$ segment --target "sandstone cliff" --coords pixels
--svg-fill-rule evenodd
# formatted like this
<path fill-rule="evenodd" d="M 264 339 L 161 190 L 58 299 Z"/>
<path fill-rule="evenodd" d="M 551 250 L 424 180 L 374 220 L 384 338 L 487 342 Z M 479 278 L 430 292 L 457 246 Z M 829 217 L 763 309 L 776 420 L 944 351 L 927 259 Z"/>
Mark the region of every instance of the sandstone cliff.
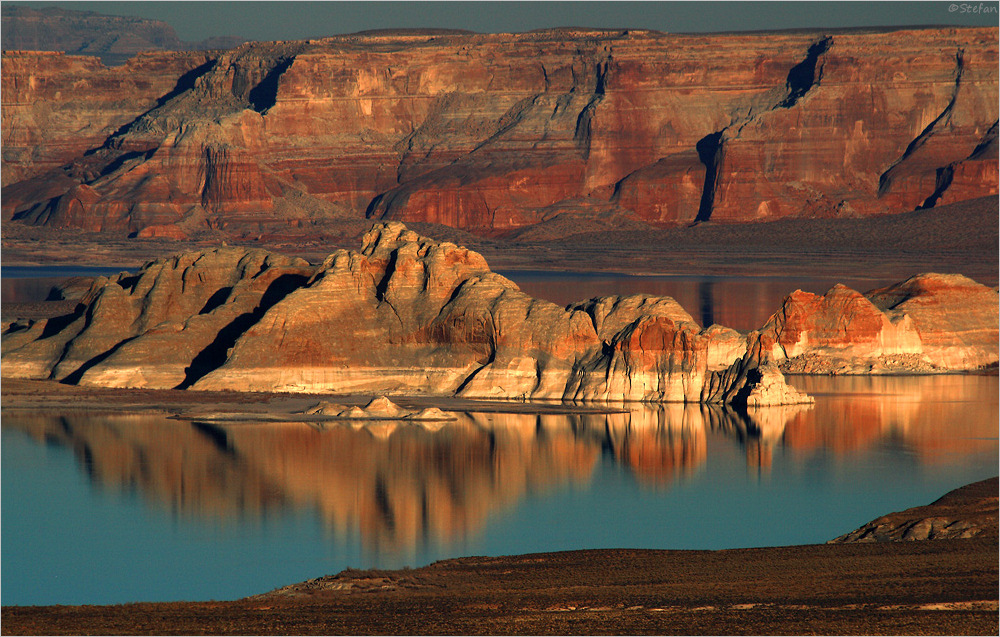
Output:
<path fill-rule="evenodd" d="M 542 222 L 577 226 L 596 214 L 667 226 L 701 221 L 742 222 L 793 216 L 855 216 L 898 212 L 997 193 L 997 29 L 929 28 L 876 32 L 674 35 L 640 31 L 563 30 L 522 34 L 371 34 L 297 42 L 251 43 L 220 54 L 153 54 L 134 59 L 124 68 L 107 69 L 86 58 L 36 53 L 6 53 L 3 62 L 4 216 L 24 222 L 146 236 L 186 237 L 212 230 L 253 237 L 357 218 L 436 222 L 491 235 Z"/>
<path fill-rule="evenodd" d="M 473 398 L 596 401 L 708 402 L 754 407 L 810 401 L 785 383 L 782 371 L 852 373 L 973 370 L 998 364 L 997 292 L 959 275 L 924 275 L 863 295 L 839 285 L 823 297 L 795 291 L 761 329 L 745 336 L 717 324 L 702 328 L 673 299 L 642 294 L 596 298 L 562 307 L 530 297 L 505 277 L 491 272 L 482 256 L 465 248 L 423 237 L 396 222 L 374 224 L 359 251 L 338 250 L 319 265 L 258 250 L 219 248 L 150 262 L 137 273 L 97 278 L 72 314 L 52 319 L 11 323 L 3 333 L 3 376 L 45 378 L 92 386 L 267 391 L 313 391 L 451 395 Z"/>
<path fill-rule="evenodd" d="M 841 285 L 836 286 L 823 296 L 797 291 L 787 297 L 779 310 L 768 321 L 757 338 L 761 348 L 770 349 L 771 357 L 786 371 L 813 373 L 876 373 L 963 371 L 997 366 L 1000 317 L 997 291 L 960 275 L 931 274 L 916 275 L 903 282 L 862 294 Z"/>
<path fill-rule="evenodd" d="M 398 223 L 376 224 L 365 237 L 361 252 L 338 251 L 319 266 L 259 251 L 224 248 L 149 263 L 136 274 L 98 279 L 72 314 L 58 319 L 16 322 L 4 332 L 3 376 L 52 379 L 92 386 L 290 391 L 320 391 L 448 395 L 471 397 L 605 401 L 745 402 L 763 378 L 779 387 L 752 404 L 807 401 L 774 375 L 753 372 L 766 363 L 758 353 L 743 361 L 746 339 L 734 331 L 720 326 L 700 327 L 672 298 L 643 295 L 598 298 L 563 308 L 525 295 L 510 281 L 490 271 L 482 256 L 467 249 L 421 237 Z M 744 373 L 717 375 L 736 361 Z"/>

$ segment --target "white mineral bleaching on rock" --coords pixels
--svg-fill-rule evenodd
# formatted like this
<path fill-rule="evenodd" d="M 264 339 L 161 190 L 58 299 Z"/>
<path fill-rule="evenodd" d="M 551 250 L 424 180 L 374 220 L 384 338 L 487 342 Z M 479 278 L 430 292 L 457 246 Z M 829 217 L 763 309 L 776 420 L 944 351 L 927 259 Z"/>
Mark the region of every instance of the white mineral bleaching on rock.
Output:
<path fill-rule="evenodd" d="M 342 418 L 404 418 L 385 396 L 420 395 L 502 399 L 601 402 L 698 402 L 758 406 L 807 403 L 812 400 L 786 384 L 780 365 L 796 371 L 866 370 L 870 373 L 915 361 L 934 372 L 997 364 L 997 291 L 956 275 L 925 275 L 864 295 L 839 286 L 823 297 L 794 292 L 761 330 L 745 335 L 718 325 L 702 327 L 672 298 L 643 294 L 595 298 L 563 307 L 525 295 L 512 281 L 490 271 L 483 256 L 466 248 L 420 236 L 398 222 L 376 223 L 364 237 L 361 251 L 338 250 L 319 266 L 259 250 L 223 248 L 179 255 L 147 264 L 136 274 L 96 279 L 74 315 L 46 321 L 9 323 L 3 335 L 3 377 L 44 378 L 94 386 L 278 392 L 368 393 L 382 396 L 367 407 L 336 411 Z M 333 415 L 335 407 L 319 405 L 317 414 Z"/>

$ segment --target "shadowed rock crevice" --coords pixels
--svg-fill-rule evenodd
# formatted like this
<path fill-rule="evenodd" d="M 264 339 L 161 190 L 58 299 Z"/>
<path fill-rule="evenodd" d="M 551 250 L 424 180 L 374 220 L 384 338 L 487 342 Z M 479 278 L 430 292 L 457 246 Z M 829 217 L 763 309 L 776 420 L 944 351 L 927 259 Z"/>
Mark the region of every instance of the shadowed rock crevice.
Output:
<path fill-rule="evenodd" d="M 611 57 L 609 56 L 604 62 L 598 62 L 595 67 L 594 87 L 592 97 L 578 115 L 574 136 L 574 140 L 585 161 L 589 158 L 591 147 L 591 124 L 598 105 L 604 100 L 611 63 Z"/>
<path fill-rule="evenodd" d="M 75 385 L 79 383 L 85 373 L 90 369 L 107 359 L 120 349 L 135 338 L 128 338 L 121 341 L 111 348 L 95 356 L 87 361 L 75 370 L 58 381 L 64 384 Z"/>
<path fill-rule="evenodd" d="M 262 81 L 249 91 L 247 98 L 254 110 L 260 113 L 264 113 L 276 104 L 280 76 L 290 67 L 295 58 L 287 58 L 279 61 L 265 76 Z"/>
<path fill-rule="evenodd" d="M 85 305 L 79 303 L 72 313 L 50 319 L 46 323 L 39 338 L 44 339 L 48 338 L 60 332 L 81 317 L 84 313 L 86 309 Z"/>
<path fill-rule="evenodd" d="M 162 107 L 175 98 L 193 89 L 198 79 L 212 71 L 217 63 L 217 59 L 210 59 L 205 62 L 186 72 L 180 76 L 172 90 L 158 98 L 154 106 L 118 129 L 107 138 L 101 148 L 111 148 L 119 138 L 131 131 L 137 124 L 156 110 Z M 94 148 L 91 152 L 98 150 Z"/>
<path fill-rule="evenodd" d="M 218 332 L 216 338 L 193 358 L 190 365 L 185 370 L 185 378 L 175 389 L 186 389 L 198 380 L 224 363 L 230 350 L 241 336 L 256 323 L 272 307 L 292 292 L 300 288 L 309 280 L 308 276 L 297 274 L 284 274 L 275 279 L 268 287 L 256 308 L 250 312 L 243 313 L 235 318 Z"/>
<path fill-rule="evenodd" d="M 828 51 L 834 39 L 828 36 L 810 46 L 805 59 L 789 71 L 786 83 L 788 94 L 784 100 L 776 106 L 780 108 L 792 108 L 814 85 L 818 84 L 822 76 L 822 66 L 817 70 L 817 64 L 821 56 Z"/>
<path fill-rule="evenodd" d="M 131 151 L 123 153 L 114 159 L 100 170 L 98 177 L 104 177 L 117 171 L 123 167 L 127 163 L 134 160 L 146 161 L 154 154 L 155 149 L 151 149 L 144 151 Z M 90 179 L 88 183 L 94 181 Z"/>
<path fill-rule="evenodd" d="M 965 67 L 964 58 L 964 49 L 959 49 L 955 56 L 954 84 L 949 102 L 938 116 L 929 124 L 908 144 L 901 157 L 882 173 L 879 179 L 878 196 L 883 197 L 891 188 L 895 171 L 933 136 L 939 131 L 939 124 L 943 125 L 948 123 L 957 100 L 963 77 Z M 940 184 L 941 173 L 938 171 L 938 184 Z"/>
<path fill-rule="evenodd" d="M 947 189 L 952 183 L 954 175 L 954 164 L 937 168 L 936 175 L 935 190 L 917 209 L 926 209 L 934 207 Z"/>
<path fill-rule="evenodd" d="M 984 135 L 980 142 L 968 157 L 968 159 L 973 160 L 985 157 L 989 152 L 991 146 L 997 145 L 998 135 L 998 124 L 1000 124 L 1000 120 L 994 122 Z"/>
<path fill-rule="evenodd" d="M 697 142 L 696 147 L 700 161 L 704 164 L 706 170 L 704 183 L 698 212 L 695 218 L 695 223 L 706 222 L 710 219 L 714 202 L 717 174 L 723 151 L 723 137 L 724 129 L 705 136 Z"/>
<path fill-rule="evenodd" d="M 966 159 L 954 162 L 946 166 L 940 167 L 936 170 L 935 189 L 931 194 L 917 209 L 926 209 L 934 207 L 944 195 L 953 182 L 956 170 L 963 162 L 972 161 L 977 161 L 991 157 L 996 157 L 997 149 L 997 133 L 998 121 L 993 124 Z"/>
<path fill-rule="evenodd" d="M 211 295 L 198 314 L 207 314 L 209 313 L 224 303 L 232 292 L 233 286 L 227 286 L 222 288 L 221 288 Z"/>

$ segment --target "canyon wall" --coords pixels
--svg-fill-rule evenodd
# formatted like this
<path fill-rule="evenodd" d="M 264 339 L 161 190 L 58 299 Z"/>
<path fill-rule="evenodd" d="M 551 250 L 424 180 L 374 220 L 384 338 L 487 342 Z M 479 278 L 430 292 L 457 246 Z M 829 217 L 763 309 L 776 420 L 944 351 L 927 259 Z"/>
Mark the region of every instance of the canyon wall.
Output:
<path fill-rule="evenodd" d="M 614 213 L 653 225 L 760 221 L 792 216 L 823 217 L 885 214 L 997 193 L 997 28 L 930 28 L 906 30 L 684 35 L 639 31 L 556 30 L 523 34 L 369 34 L 293 42 L 249 43 L 223 53 L 144 54 L 120 68 L 103 68 L 91 58 L 7 51 L 3 64 L 3 212 L 5 220 L 142 236 L 188 237 L 211 231 L 254 237 L 364 218 L 441 223 L 485 234 L 498 234 L 562 216 L 582 227 L 592 215 Z"/>

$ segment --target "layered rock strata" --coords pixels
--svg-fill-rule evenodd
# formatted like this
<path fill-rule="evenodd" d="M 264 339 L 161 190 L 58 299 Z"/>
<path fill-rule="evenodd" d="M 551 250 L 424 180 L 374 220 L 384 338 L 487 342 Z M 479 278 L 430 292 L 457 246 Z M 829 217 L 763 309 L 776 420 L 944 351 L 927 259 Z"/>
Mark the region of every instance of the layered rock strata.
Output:
<path fill-rule="evenodd" d="M 877 32 L 674 35 L 646 31 L 560 30 L 522 34 L 371 34 L 295 42 L 251 43 L 217 54 L 157 54 L 137 58 L 121 69 L 107 69 L 86 58 L 38 53 L 5 53 L 3 66 L 4 216 L 31 223 L 146 236 L 184 237 L 212 231 L 259 236 L 346 218 L 436 222 L 493 235 L 537 223 L 615 214 L 640 222 L 670 226 L 698 221 L 745 222 L 792 216 L 829 217 L 893 213 L 997 193 L 997 29 L 924 28 Z"/>
<path fill-rule="evenodd" d="M 92 386 L 280 391 L 321 391 L 451 395 L 470 397 L 604 401 L 740 402 L 760 377 L 752 374 L 725 376 L 724 386 L 713 373 L 728 368 L 744 354 L 747 342 L 738 332 L 717 326 L 702 329 L 672 298 L 643 295 L 598 298 L 564 307 L 529 297 L 507 279 L 490 271 L 481 255 L 457 246 L 424 238 L 397 223 L 377 224 L 365 237 L 361 252 L 338 251 L 319 266 L 262 252 L 225 248 L 152 262 L 136 274 L 97 279 L 73 315 L 45 321 L 15 323 L 4 332 L 4 376 L 46 378 Z M 808 401 L 789 388 L 777 402 Z"/>
<path fill-rule="evenodd" d="M 671 298 L 641 294 L 596 298 L 563 307 L 525 295 L 514 283 L 490 270 L 482 256 L 463 247 L 422 237 L 396 222 L 377 224 L 365 235 L 361 251 L 338 250 L 319 265 L 258 250 L 221 248 L 150 262 L 137 273 L 97 278 L 70 316 L 9 324 L 3 334 L 3 376 L 48 379 L 91 386 L 223 390 L 455 395 L 471 398 L 589 401 L 708 402 L 751 407 L 802 403 L 811 400 L 786 384 L 781 369 L 800 372 L 956 371 L 982 368 L 997 364 L 997 292 L 958 275 L 924 275 L 863 295 L 838 285 L 823 297 L 795 291 L 761 330 L 745 335 L 717 325 L 702 328 Z"/>
<path fill-rule="evenodd" d="M 787 296 L 780 309 L 770 318 L 756 338 L 761 349 L 769 350 L 770 358 L 786 371 L 801 373 L 875 374 L 880 373 L 966 371 L 997 366 L 1000 317 L 997 291 L 960 275 L 930 274 L 917 275 L 903 282 L 862 294 L 839 284 L 822 296 L 800 291 Z"/>
<path fill-rule="evenodd" d="M 4 377 L 45 378 L 86 385 L 117 387 L 185 388 L 196 380 L 203 369 L 217 366 L 240 333 L 260 318 L 269 307 L 309 279 L 314 269 L 306 261 L 257 250 L 222 248 L 196 253 L 190 253 L 148 263 L 136 274 L 122 273 L 111 278 L 98 277 L 71 315 L 46 320 L 14 323 L 3 335 L 3 372 Z"/>

